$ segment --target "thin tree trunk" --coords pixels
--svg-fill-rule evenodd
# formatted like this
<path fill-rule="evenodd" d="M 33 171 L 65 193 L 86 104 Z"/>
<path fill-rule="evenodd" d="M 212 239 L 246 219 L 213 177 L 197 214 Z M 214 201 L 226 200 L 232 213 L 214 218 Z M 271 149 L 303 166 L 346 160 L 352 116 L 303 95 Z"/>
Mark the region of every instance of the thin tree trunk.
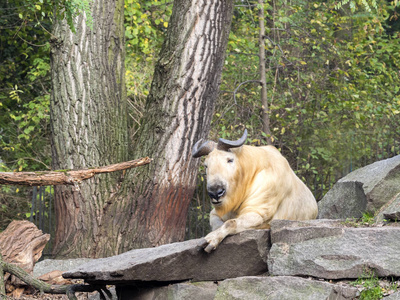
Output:
<path fill-rule="evenodd" d="M 262 111 L 263 131 L 267 137 L 267 143 L 272 146 L 272 136 L 270 128 L 269 107 L 267 95 L 266 75 L 265 58 L 265 31 L 264 0 L 258 0 L 259 16 L 259 67 L 261 87 L 261 95 Z"/>
<path fill-rule="evenodd" d="M 7 299 L 6 295 L 5 284 L 4 275 L 4 271 L 5 271 L 3 267 L 3 260 L 2 255 L 0 250 L 0 300 Z"/>

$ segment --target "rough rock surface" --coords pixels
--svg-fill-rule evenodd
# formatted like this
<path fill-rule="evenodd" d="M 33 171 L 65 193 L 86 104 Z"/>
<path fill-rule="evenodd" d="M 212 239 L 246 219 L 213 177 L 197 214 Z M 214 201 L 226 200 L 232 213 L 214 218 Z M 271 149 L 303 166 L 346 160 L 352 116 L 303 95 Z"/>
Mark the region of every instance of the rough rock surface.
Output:
<path fill-rule="evenodd" d="M 350 207 L 357 207 L 358 202 L 363 204 L 365 195 L 367 202 L 367 206 L 366 210 L 373 214 L 394 197 L 400 190 L 400 155 L 392 158 L 380 161 L 374 163 L 354 171 L 338 181 L 335 185 L 332 192 L 327 194 L 319 203 L 319 218 L 342 218 L 348 212 L 344 211 Z M 364 195 L 360 192 L 358 187 L 361 183 Z M 354 203 L 354 205 L 345 203 L 346 201 L 350 203 Z M 356 215 L 349 217 L 358 217 Z"/>
<path fill-rule="evenodd" d="M 212 282 L 197 282 L 195 283 L 185 282 L 183 283 L 179 283 L 166 286 L 146 288 L 139 288 L 130 286 L 126 287 L 120 287 L 117 292 L 120 298 L 124 300 L 166 300 L 173 299 L 196 300 L 200 299 L 205 300 L 213 300 L 215 296 L 218 287 L 216 283 Z"/>
<path fill-rule="evenodd" d="M 282 300 L 305 299 L 309 300 L 332 299 L 338 300 L 353 299 L 357 297 L 359 293 L 357 289 L 348 285 L 332 284 L 315 280 L 296 277 L 284 276 L 272 277 L 252 276 L 229 279 L 217 283 L 211 282 L 202 282 L 192 283 L 188 282 L 169 285 L 168 286 L 147 288 L 127 287 L 119 287 L 118 292 L 119 298 L 125 300 L 160 300 L 175 299 L 196 300 L 200 299 L 205 300 L 224 300 L 229 299 L 252 300 Z"/>
<path fill-rule="evenodd" d="M 214 299 L 217 300 L 236 299 L 247 300 L 259 300 L 263 299 L 274 300 L 282 300 L 305 299 L 309 300 L 334 299 L 342 300 L 347 299 L 353 299 L 359 294 L 356 288 L 345 285 L 340 285 L 302 278 L 286 276 L 278 276 L 276 277 L 244 277 L 225 280 L 219 284 L 217 292 Z"/>
<path fill-rule="evenodd" d="M 400 221 L 400 193 L 399 193 L 390 201 L 383 207 L 381 209 L 376 217 L 376 221 L 379 222 L 386 220 L 387 221 L 392 221 L 396 222 Z M 399 184 L 400 186 L 400 181 Z"/>
<path fill-rule="evenodd" d="M 34 267 L 33 272 L 33 276 L 38 277 L 39 277 L 46 274 L 51 272 L 57 270 L 65 272 L 71 270 L 80 266 L 93 260 L 93 259 L 84 258 L 81 258 L 77 259 L 67 259 L 63 260 L 59 259 L 47 259 L 37 262 Z"/>
<path fill-rule="evenodd" d="M 278 220 L 271 223 L 271 237 L 272 245 L 268 259 L 268 268 L 271 275 L 282 276 L 286 275 L 293 276 L 312 276 L 317 278 L 332 279 L 358 278 L 362 276 L 371 275 L 382 277 L 400 277 L 400 261 L 398 257 L 400 246 L 400 227 L 381 227 L 355 228 L 346 227 L 346 222 L 335 222 L 322 220 L 302 221 L 292 221 Z"/>
<path fill-rule="evenodd" d="M 396 292 L 394 293 L 389 296 L 382 298 L 385 300 L 400 300 L 400 292 Z"/>
<path fill-rule="evenodd" d="M 318 219 L 336 219 L 357 218 L 361 217 L 366 210 L 367 206 L 367 199 L 364 193 L 362 182 L 343 182 L 339 184 L 335 184 L 318 204 Z"/>
<path fill-rule="evenodd" d="M 267 257 L 270 246 L 269 235 L 269 230 L 251 230 L 226 238 L 216 251 L 209 254 L 197 247 L 201 240 L 199 239 L 165 245 L 154 248 L 132 250 L 117 256 L 95 260 L 63 274 L 64 278 L 71 278 L 84 279 L 88 282 L 92 282 L 112 284 L 123 282 L 124 284 L 139 281 L 153 281 L 166 282 L 188 280 L 192 279 L 196 281 L 207 280 L 217 280 L 242 276 L 262 274 L 267 271 Z"/>

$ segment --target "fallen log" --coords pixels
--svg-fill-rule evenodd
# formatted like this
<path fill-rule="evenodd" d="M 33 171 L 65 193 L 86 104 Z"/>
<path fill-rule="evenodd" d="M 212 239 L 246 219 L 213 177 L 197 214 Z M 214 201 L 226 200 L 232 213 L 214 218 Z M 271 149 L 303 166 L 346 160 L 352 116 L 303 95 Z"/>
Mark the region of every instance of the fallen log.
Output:
<path fill-rule="evenodd" d="M 13 185 L 39 186 L 56 185 L 74 185 L 78 184 L 82 181 L 90 178 L 96 175 L 96 174 L 107 173 L 124 170 L 149 164 L 153 159 L 146 157 L 138 159 L 106 166 L 87 169 L 79 170 L 63 170 L 53 171 L 31 172 L 0 172 L 0 184 Z"/>

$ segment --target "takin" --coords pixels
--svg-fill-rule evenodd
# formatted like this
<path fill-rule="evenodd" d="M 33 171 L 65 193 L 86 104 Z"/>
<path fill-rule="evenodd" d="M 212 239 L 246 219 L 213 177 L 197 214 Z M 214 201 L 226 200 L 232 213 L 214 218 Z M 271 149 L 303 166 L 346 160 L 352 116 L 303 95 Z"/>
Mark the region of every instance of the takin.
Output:
<path fill-rule="evenodd" d="M 225 237 L 250 229 L 262 229 L 269 228 L 269 223 L 274 219 L 301 220 L 315 219 L 318 211 L 317 203 L 312 193 L 302 181 L 295 175 L 288 162 L 274 146 L 265 146 L 257 147 L 244 145 L 247 137 L 247 129 L 242 136 L 238 141 L 231 141 L 220 138 L 218 143 L 211 141 L 199 141 L 193 146 L 192 155 L 195 158 L 206 156 L 205 163 L 207 179 L 207 191 L 214 207 L 210 214 L 210 224 L 213 231 L 207 235 L 199 246 L 207 252 L 214 250 Z"/>

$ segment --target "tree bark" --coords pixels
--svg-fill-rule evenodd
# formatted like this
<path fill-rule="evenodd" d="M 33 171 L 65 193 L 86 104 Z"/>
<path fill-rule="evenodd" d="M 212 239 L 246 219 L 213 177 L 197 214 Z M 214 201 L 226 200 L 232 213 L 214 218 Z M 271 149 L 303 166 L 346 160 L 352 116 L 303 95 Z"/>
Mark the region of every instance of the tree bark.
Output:
<path fill-rule="evenodd" d="M 196 183 L 199 161 L 191 158 L 191 148 L 198 139 L 207 137 L 214 109 L 214 102 L 217 98 L 226 47 L 229 34 L 234 1 L 228 0 L 200 0 L 194 1 L 176 0 L 169 25 L 168 32 L 161 51 L 160 58 L 156 66 L 150 94 L 147 100 L 145 114 L 134 153 L 136 157 L 145 154 L 154 158 L 152 164 L 141 170 L 135 170 L 135 191 L 132 198 L 134 217 L 124 221 L 130 225 L 125 230 L 135 237 L 130 247 L 149 247 L 183 240 L 188 208 Z"/>
<path fill-rule="evenodd" d="M 100 175 L 84 182 L 78 192 L 68 188 L 56 188 L 57 229 L 54 252 L 57 256 L 82 257 L 101 257 L 113 255 L 135 248 L 156 246 L 160 244 L 183 240 L 188 206 L 194 190 L 199 161 L 191 159 L 191 148 L 195 141 L 208 135 L 214 104 L 218 91 L 233 8 L 233 0 L 199 0 L 193 1 L 175 0 L 167 34 L 156 69 L 141 128 L 132 153 L 133 157 L 151 156 L 154 162 L 138 170 L 129 170 L 121 179 L 116 175 Z M 93 7 L 94 28 L 91 32 L 85 28 L 84 21 L 79 18 L 76 37 L 66 29 L 66 23 L 54 31 L 63 43 L 53 46 L 53 90 L 52 109 L 54 137 L 53 142 L 54 168 L 59 169 L 72 169 L 124 160 L 127 152 L 126 137 L 125 94 L 123 90 L 123 31 L 120 22 L 123 1 L 117 2 L 117 9 L 111 7 L 114 1 L 92 1 Z"/>
<path fill-rule="evenodd" d="M 72 33 L 65 20 L 56 22 L 53 33 L 56 38 L 52 43 L 51 58 L 52 88 L 51 105 L 52 147 L 52 169 L 82 169 L 102 165 L 108 165 L 128 160 L 127 125 L 124 59 L 124 0 L 95 0 L 90 2 L 93 20 L 93 30 L 87 26 L 83 15 L 75 19 L 76 34 Z M 87 257 L 102 256 L 106 254 L 98 250 L 99 244 L 99 235 L 106 234 L 110 239 L 115 237 L 112 231 L 112 223 L 103 224 L 103 215 L 114 214 L 108 210 L 111 196 L 119 190 L 123 174 L 116 172 L 97 176 L 82 183 L 79 190 L 66 186 L 55 186 L 56 235 L 53 252 L 56 256 Z"/>
<path fill-rule="evenodd" d="M 131 161 L 106 166 L 80 170 L 65 170 L 53 171 L 31 172 L 0 172 L 0 184 L 15 185 L 39 186 L 56 185 L 75 185 L 79 184 L 84 180 L 91 178 L 97 174 L 108 173 L 125 170 L 130 168 L 142 166 L 151 162 L 150 158 L 147 157 Z"/>

